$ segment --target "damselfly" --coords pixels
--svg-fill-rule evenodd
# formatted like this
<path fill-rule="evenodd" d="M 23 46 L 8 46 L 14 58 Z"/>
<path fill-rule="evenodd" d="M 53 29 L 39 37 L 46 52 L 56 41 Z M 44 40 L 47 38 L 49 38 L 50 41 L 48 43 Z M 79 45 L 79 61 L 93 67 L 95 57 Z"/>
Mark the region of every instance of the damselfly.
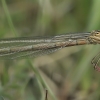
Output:
<path fill-rule="evenodd" d="M 91 44 L 99 44 L 100 42 L 100 31 L 92 31 L 94 32 L 79 33 L 67 34 L 59 35 L 48 37 L 29 37 L 17 38 L 1 39 L 0 42 L 0 58 L 3 59 L 3 58 L 12 59 L 23 57 L 32 56 L 37 56 L 51 53 L 56 51 L 65 47 L 80 45 Z M 96 59 L 97 55 L 92 61 L 92 65 L 93 64 L 95 69 L 100 70 L 97 66 L 98 63 L 100 59 L 100 57 L 95 64 L 94 59 Z"/>

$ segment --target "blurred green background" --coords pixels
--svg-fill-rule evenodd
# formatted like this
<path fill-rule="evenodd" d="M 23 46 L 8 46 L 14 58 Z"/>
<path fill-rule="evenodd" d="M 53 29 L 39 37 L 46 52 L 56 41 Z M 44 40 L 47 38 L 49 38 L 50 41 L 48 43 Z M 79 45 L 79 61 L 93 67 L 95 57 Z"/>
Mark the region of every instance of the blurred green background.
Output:
<path fill-rule="evenodd" d="M 91 66 L 91 61 L 94 56 L 99 52 L 99 45 L 87 45 L 85 46 L 79 46 L 66 48 L 52 54 L 35 58 L 28 59 L 12 60 L 9 61 L 5 60 L 0 60 L 0 95 L 6 100 L 45 100 L 45 90 L 48 89 L 48 100 L 100 100 L 100 81 L 99 77 L 100 73 L 94 70 L 92 64 Z M 88 32 L 94 30 L 100 30 L 100 0 L 0 0 L 0 38 L 34 36 L 48 36 L 66 33 L 79 32 Z"/>

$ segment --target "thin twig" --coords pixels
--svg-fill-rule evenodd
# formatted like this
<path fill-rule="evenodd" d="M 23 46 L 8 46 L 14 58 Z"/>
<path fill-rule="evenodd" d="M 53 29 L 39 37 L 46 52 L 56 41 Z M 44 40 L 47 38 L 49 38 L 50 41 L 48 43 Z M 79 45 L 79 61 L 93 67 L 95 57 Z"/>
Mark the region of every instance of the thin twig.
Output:
<path fill-rule="evenodd" d="M 48 90 L 46 90 L 45 100 L 48 100 L 47 96 L 48 94 Z"/>

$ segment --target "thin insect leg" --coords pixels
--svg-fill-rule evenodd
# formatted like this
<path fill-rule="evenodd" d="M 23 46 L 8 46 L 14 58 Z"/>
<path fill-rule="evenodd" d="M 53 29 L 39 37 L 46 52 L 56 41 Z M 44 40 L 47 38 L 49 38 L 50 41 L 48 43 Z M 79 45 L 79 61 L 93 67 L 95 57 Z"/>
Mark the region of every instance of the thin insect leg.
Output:
<path fill-rule="evenodd" d="M 93 64 L 95 70 L 96 69 L 98 71 L 100 71 L 99 65 L 98 67 L 97 64 L 98 64 L 100 60 L 100 56 L 98 59 L 95 64 L 95 62 L 94 62 L 97 57 L 99 56 L 100 52 L 92 59 L 91 63 Z"/>
<path fill-rule="evenodd" d="M 100 60 L 100 56 L 99 59 L 97 61 L 95 68 L 97 71 L 100 71 L 100 67 L 98 66 L 97 65 Z"/>
<path fill-rule="evenodd" d="M 98 67 L 97 64 L 98 64 L 100 60 L 100 56 L 99 58 L 95 64 L 94 67 L 97 71 L 100 71 L 99 65 Z"/>
<path fill-rule="evenodd" d="M 99 56 L 100 52 L 92 59 L 91 63 L 94 64 L 94 60 Z"/>

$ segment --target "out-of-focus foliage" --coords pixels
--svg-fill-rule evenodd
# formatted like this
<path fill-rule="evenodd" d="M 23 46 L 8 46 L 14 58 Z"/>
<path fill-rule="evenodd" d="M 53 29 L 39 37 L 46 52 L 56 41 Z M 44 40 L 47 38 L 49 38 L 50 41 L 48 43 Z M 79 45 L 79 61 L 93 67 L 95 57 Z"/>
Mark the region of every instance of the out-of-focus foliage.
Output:
<path fill-rule="evenodd" d="M 28 59 L 30 60 L 25 59 L 6 61 L 8 60 L 0 60 L 0 96 L 4 97 L 5 100 L 45 100 L 45 89 L 49 90 L 48 91 L 48 100 L 100 100 L 100 84 L 99 73 L 94 70 L 91 64 L 91 60 L 95 55 L 95 54 L 99 52 L 99 45 L 89 45 L 85 46 L 79 46 L 66 48 L 54 53 L 50 55 L 34 58 Z M 0 38 L 14 37 L 37 36 L 47 36 L 60 34 L 72 32 L 84 32 L 100 29 L 100 13 L 99 9 L 100 5 L 100 0 L 0 0 Z"/>

